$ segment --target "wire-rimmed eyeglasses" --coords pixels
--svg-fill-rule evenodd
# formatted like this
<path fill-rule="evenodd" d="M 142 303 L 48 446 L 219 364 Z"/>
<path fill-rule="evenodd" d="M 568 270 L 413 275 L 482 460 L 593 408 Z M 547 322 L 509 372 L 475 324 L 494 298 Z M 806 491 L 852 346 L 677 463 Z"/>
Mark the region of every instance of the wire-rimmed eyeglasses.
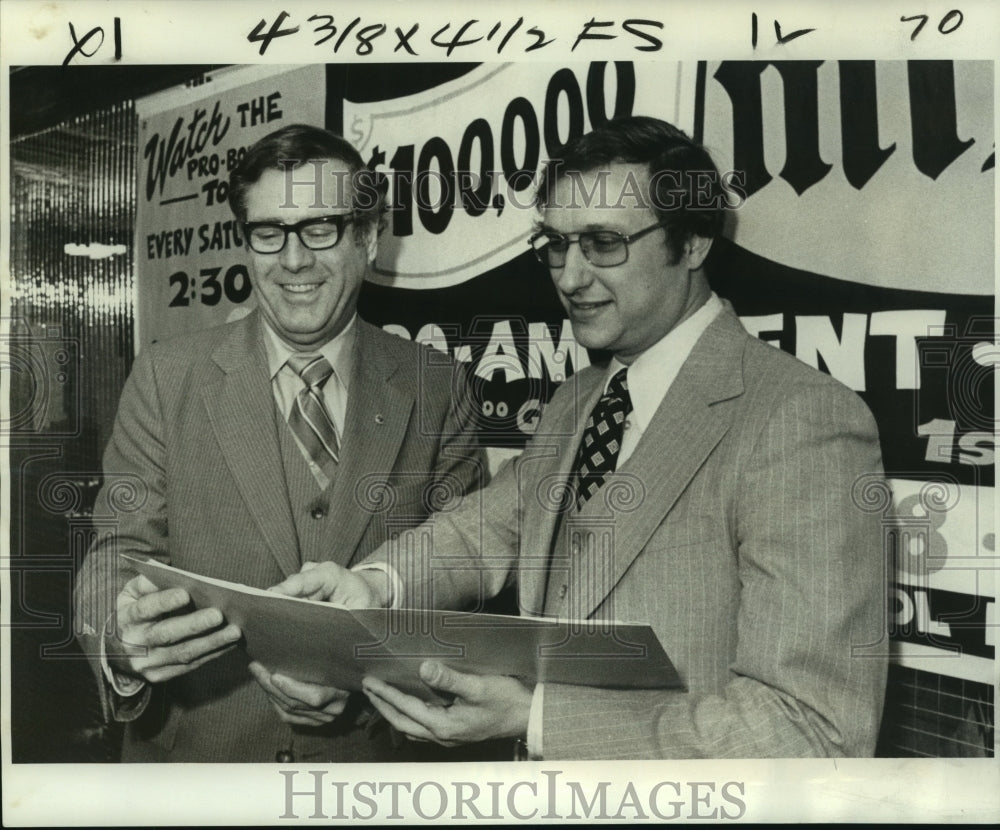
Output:
<path fill-rule="evenodd" d="M 559 268 L 564 267 L 569 246 L 574 242 L 578 242 L 587 261 L 598 267 L 613 267 L 625 263 L 628 259 L 628 245 L 656 229 L 665 227 L 667 223 L 659 222 L 628 235 L 616 231 L 606 230 L 583 231 L 578 233 L 564 234 L 548 230 L 542 230 L 532 235 L 528 241 L 540 262 L 550 268 Z"/>

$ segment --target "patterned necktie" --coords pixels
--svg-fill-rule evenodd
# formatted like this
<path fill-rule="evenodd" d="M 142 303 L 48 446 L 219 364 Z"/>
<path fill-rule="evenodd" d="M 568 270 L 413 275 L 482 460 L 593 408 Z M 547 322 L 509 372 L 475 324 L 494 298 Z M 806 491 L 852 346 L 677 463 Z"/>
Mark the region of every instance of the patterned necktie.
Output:
<path fill-rule="evenodd" d="M 340 445 L 336 426 L 323 400 L 322 388 L 333 373 L 333 368 L 325 357 L 312 355 L 294 355 L 286 362 L 303 380 L 305 387 L 298 393 L 288 418 L 289 425 L 303 447 L 305 455 L 322 470 L 327 471 L 338 462 Z"/>
<path fill-rule="evenodd" d="M 623 368 L 613 376 L 605 392 L 593 409 L 584 432 L 574 464 L 570 480 L 576 482 L 576 506 L 578 510 L 600 489 L 606 479 L 616 468 L 624 430 L 624 422 L 632 407 L 626 376 L 627 369 Z"/>

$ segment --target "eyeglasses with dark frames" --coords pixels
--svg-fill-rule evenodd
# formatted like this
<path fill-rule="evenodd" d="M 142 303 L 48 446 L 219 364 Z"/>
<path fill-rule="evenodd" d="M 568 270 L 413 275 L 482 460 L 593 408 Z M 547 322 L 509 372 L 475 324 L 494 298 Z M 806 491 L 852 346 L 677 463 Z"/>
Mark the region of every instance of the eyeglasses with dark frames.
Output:
<path fill-rule="evenodd" d="M 309 218 L 293 224 L 263 221 L 243 223 L 243 228 L 250 247 L 253 251 L 263 254 L 273 254 L 281 252 L 285 246 L 289 233 L 294 233 L 305 248 L 315 251 L 328 249 L 337 245 L 342 236 L 345 225 L 357 219 L 357 213 L 341 214 Z"/>
<path fill-rule="evenodd" d="M 561 268 L 565 266 L 569 245 L 577 241 L 586 260 L 597 267 L 612 267 L 623 264 L 628 260 L 629 244 L 659 228 L 667 227 L 665 222 L 659 222 L 628 235 L 616 231 L 606 230 L 583 231 L 578 233 L 564 234 L 548 230 L 542 230 L 532 235 L 528 241 L 540 262 L 550 268 Z"/>

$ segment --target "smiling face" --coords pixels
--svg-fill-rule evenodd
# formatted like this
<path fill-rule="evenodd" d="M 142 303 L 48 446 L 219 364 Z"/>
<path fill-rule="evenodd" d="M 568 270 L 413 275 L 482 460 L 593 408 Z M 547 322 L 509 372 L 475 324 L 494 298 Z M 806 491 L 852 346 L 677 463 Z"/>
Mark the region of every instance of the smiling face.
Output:
<path fill-rule="evenodd" d="M 321 346 L 341 332 L 354 315 L 359 291 L 369 264 L 374 260 L 377 249 L 377 230 L 350 222 L 345 225 L 342 237 L 335 247 L 316 252 L 304 247 L 296 234 L 289 234 L 283 250 L 274 254 L 262 254 L 251 251 L 251 278 L 262 314 L 274 331 L 293 348 L 305 351 Z M 250 222 L 270 221 L 289 225 L 307 219 L 349 212 L 336 184 L 349 180 L 349 169 L 343 162 L 330 159 L 321 166 L 286 171 L 268 168 L 245 192 L 246 220 Z M 329 192 L 316 197 L 315 189 L 301 185 L 306 170 L 322 170 L 321 182 L 328 186 Z M 289 176 L 297 182 L 295 187 L 289 186 Z"/>
<path fill-rule="evenodd" d="M 628 244 L 628 260 L 619 266 L 597 267 L 586 260 L 578 243 L 570 244 L 564 267 L 549 269 L 560 299 L 570 319 L 575 340 L 585 348 L 610 350 L 622 363 L 628 364 L 701 306 L 710 294 L 707 282 L 698 270 L 710 246 L 709 240 L 693 237 L 686 245 L 674 265 L 662 230 L 656 230 Z M 549 205 L 543 209 L 543 228 L 565 234 L 602 230 L 631 235 L 661 220 L 648 205 L 639 205 L 628 196 L 619 201 L 619 194 L 634 193 L 636 182 L 645 190 L 649 180 L 645 165 L 614 162 L 607 166 L 606 203 L 580 207 L 580 192 L 597 192 L 598 171 L 587 171 L 574 183 L 564 176 L 555 183 Z"/>

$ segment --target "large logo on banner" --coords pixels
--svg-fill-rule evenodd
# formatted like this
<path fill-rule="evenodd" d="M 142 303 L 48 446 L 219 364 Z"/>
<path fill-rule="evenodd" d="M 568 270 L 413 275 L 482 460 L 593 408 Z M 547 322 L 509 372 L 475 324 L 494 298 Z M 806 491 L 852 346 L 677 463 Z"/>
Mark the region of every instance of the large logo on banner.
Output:
<path fill-rule="evenodd" d="M 632 63 L 598 63 L 549 69 L 533 64 L 486 65 L 458 80 L 405 98 L 366 104 L 344 102 L 344 132 L 374 169 L 387 173 L 390 183 L 390 232 L 383 237 L 376 263 L 376 281 L 402 286 L 426 288 L 457 284 L 491 269 L 521 253 L 535 216 L 533 201 L 536 174 L 544 160 L 567 141 L 614 116 L 632 113 L 636 95 L 636 68 Z"/>
<path fill-rule="evenodd" d="M 862 395 L 876 417 L 893 494 L 881 500 L 890 588 L 886 610 L 894 657 L 908 666 L 984 683 L 992 682 L 995 650 L 995 554 L 994 511 L 996 322 L 994 304 L 994 211 L 993 68 L 987 62 L 790 61 L 709 63 L 705 66 L 702 135 L 722 168 L 735 170 L 747 199 L 732 218 L 722 260 L 716 262 L 717 287 L 733 300 L 750 332 L 829 373 Z"/>
<path fill-rule="evenodd" d="M 995 158 L 993 131 L 993 68 L 990 62 L 932 61 L 847 61 L 725 62 L 708 65 L 704 101 L 704 140 L 720 163 L 740 172 L 748 199 L 736 218 L 735 242 L 784 265 L 859 282 L 907 290 L 989 294 L 993 291 L 994 239 L 992 217 Z"/>
<path fill-rule="evenodd" d="M 264 67 L 248 67 L 222 74 L 205 86 L 140 101 L 137 106 L 141 116 L 138 167 L 137 224 L 138 345 L 221 323 L 247 312 L 252 303 L 252 291 L 241 232 L 227 202 L 228 175 L 252 144 L 274 130 L 293 122 L 323 123 L 325 98 L 316 91 L 323 88 L 324 70 L 319 66 L 286 71 Z"/>

